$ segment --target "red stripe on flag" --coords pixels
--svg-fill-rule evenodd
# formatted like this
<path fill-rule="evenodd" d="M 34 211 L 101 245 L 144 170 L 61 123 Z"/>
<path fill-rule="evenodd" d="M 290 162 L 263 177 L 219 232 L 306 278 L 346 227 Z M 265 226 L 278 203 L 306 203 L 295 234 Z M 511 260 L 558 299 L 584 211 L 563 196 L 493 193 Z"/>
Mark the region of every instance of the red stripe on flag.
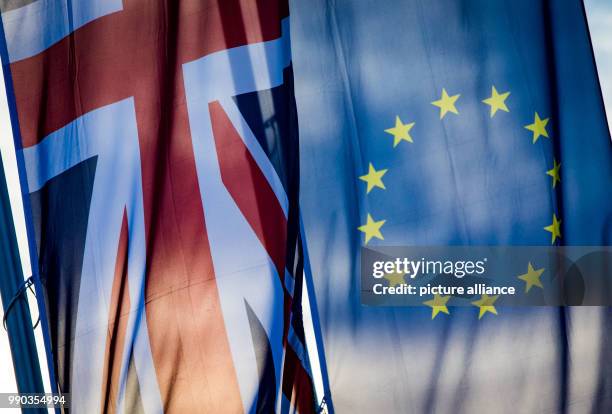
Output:
<path fill-rule="evenodd" d="M 212 102 L 209 106 L 213 132 L 222 176 L 222 180 L 228 191 L 266 250 L 277 268 L 281 283 L 284 281 L 284 275 L 286 248 L 287 222 L 281 206 L 274 192 L 248 149 L 243 142 L 228 116 L 218 102 Z"/>
<path fill-rule="evenodd" d="M 124 210 L 124 214 L 120 236 L 115 273 L 109 307 L 108 330 L 104 360 L 101 395 L 102 395 L 101 412 L 106 413 L 115 413 L 119 388 L 121 368 L 124 352 L 126 329 L 131 305 L 130 303 L 127 268 L 128 235 L 127 218 Z"/>
<path fill-rule="evenodd" d="M 136 111 L 142 148 L 148 148 L 142 154 L 144 198 L 148 240 L 148 266 L 146 292 L 148 328 L 152 351 L 165 410 L 171 412 L 242 412 L 243 408 L 224 321 L 214 272 L 200 195 L 186 107 L 185 103 L 174 106 L 165 99 L 161 110 L 166 116 L 152 116 L 160 107 L 157 99 L 143 99 L 136 99 Z M 175 81 L 182 85 L 182 75 Z M 181 86 L 178 90 L 183 97 L 184 92 Z"/>

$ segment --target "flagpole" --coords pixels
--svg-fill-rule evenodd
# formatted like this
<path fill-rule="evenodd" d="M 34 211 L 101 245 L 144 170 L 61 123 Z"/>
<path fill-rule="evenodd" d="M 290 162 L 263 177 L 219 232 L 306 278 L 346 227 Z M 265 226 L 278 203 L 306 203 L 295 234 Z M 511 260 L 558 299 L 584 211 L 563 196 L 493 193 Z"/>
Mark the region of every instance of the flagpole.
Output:
<path fill-rule="evenodd" d="M 27 281 L 24 281 L 13 222 L 4 167 L 0 157 L 0 266 L 2 277 L 0 277 L 0 293 L 5 314 L 2 329 L 6 329 L 8 333 L 17 386 L 20 393 L 45 393 L 42 380 L 38 356 L 26 294 L 28 286 Z M 44 408 L 39 412 L 47 412 Z"/>

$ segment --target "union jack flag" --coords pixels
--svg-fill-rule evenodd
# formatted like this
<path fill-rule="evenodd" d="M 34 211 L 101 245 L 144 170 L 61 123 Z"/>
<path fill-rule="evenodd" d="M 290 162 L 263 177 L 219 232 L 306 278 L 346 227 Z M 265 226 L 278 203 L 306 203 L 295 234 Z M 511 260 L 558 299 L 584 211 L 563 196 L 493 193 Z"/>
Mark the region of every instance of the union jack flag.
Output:
<path fill-rule="evenodd" d="M 288 1 L 284 0 L 13 0 L 1 2 L 5 43 L 4 60 L 20 142 L 19 157 L 26 209 L 36 247 L 32 252 L 44 289 L 54 373 L 60 391 L 70 393 L 74 412 L 314 412 L 314 395 L 301 315 L 303 261 L 298 206 L 298 139 L 289 38 Z"/>

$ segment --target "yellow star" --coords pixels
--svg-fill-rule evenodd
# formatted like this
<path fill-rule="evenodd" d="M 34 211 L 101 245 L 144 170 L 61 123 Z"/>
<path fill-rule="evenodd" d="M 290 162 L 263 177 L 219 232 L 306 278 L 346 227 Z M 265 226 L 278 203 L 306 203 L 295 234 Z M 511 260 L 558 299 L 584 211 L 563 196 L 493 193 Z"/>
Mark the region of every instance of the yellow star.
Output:
<path fill-rule="evenodd" d="M 549 118 L 544 119 L 542 120 L 536 111 L 535 116 L 534 123 L 525 126 L 525 128 L 533 132 L 533 143 L 536 143 L 540 136 L 549 137 L 545 126 L 549 123 Z"/>
<path fill-rule="evenodd" d="M 551 244 L 554 244 L 557 237 L 561 239 L 561 234 L 560 227 L 561 221 L 557 219 L 556 215 L 554 213 L 553 215 L 553 221 L 551 225 L 544 227 L 545 230 L 551 233 L 552 237 L 551 242 Z"/>
<path fill-rule="evenodd" d="M 399 116 L 396 116 L 395 122 L 395 126 L 392 128 L 385 129 L 386 133 L 393 135 L 394 139 L 393 147 L 395 148 L 401 141 L 405 141 L 413 143 L 413 140 L 409 133 L 415 124 L 414 122 L 406 124 L 403 124 Z"/>
<path fill-rule="evenodd" d="M 536 286 L 543 289 L 543 286 L 540 280 L 540 276 L 541 276 L 545 269 L 543 268 L 535 270 L 530 261 L 528 264 L 528 269 L 527 273 L 519 275 L 518 278 L 526 282 L 526 288 L 525 292 L 528 293 L 532 286 Z"/>
<path fill-rule="evenodd" d="M 384 238 L 381 233 L 380 229 L 384 224 L 387 220 L 374 221 L 370 214 L 368 214 L 366 224 L 362 225 L 357 229 L 365 234 L 365 245 L 374 237 L 379 239 L 384 240 Z"/>
<path fill-rule="evenodd" d="M 439 312 L 442 312 L 446 314 L 450 314 L 446 305 L 449 300 L 451 296 L 442 296 L 438 294 L 435 294 L 433 299 L 423 302 L 426 305 L 432 307 L 432 320 L 436 317 Z"/>
<path fill-rule="evenodd" d="M 383 277 L 388 280 L 389 284 L 389 287 L 394 287 L 398 285 L 404 284 L 406 283 L 404 277 L 405 274 L 401 273 L 392 273 L 384 275 L 386 276 Z"/>
<path fill-rule="evenodd" d="M 443 87 L 441 99 L 431 102 L 431 104 L 440 108 L 440 119 L 443 119 L 445 115 L 449 112 L 456 114 L 458 114 L 458 111 L 455 106 L 455 103 L 460 96 L 460 94 L 455 95 L 451 96 L 448 95 L 446 90 Z"/>
<path fill-rule="evenodd" d="M 553 181 L 553 188 L 555 188 L 557 182 L 560 182 L 560 166 L 562 165 L 555 160 L 553 160 L 554 164 L 554 165 L 553 169 L 547 171 L 546 174 L 552 177 Z"/>
<path fill-rule="evenodd" d="M 491 296 L 486 295 L 488 294 L 483 294 L 480 300 L 472 302 L 473 305 L 479 307 L 479 320 L 486 312 L 490 312 L 497 315 L 497 312 L 495 306 L 493 306 L 495 302 L 499 297 L 499 295 Z"/>
<path fill-rule="evenodd" d="M 386 169 L 376 171 L 372 163 L 369 163 L 369 169 L 368 174 L 360 176 L 359 179 L 367 183 L 367 194 L 375 187 L 381 188 L 382 189 L 386 189 L 382 180 L 382 178 L 388 170 Z"/>
<path fill-rule="evenodd" d="M 509 113 L 509 110 L 505 103 L 505 99 L 506 100 L 510 94 L 510 92 L 506 92 L 501 94 L 500 95 L 494 86 L 492 86 L 492 93 L 491 97 L 483 100 L 482 102 L 490 106 L 490 117 L 492 118 L 498 110 L 502 110 Z"/>

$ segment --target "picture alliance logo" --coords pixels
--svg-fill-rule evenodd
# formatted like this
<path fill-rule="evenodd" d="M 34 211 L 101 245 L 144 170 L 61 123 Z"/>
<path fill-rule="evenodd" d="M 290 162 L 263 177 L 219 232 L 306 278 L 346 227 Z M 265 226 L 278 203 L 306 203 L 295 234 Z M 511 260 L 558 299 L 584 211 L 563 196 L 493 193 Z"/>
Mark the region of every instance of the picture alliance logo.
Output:
<path fill-rule="evenodd" d="M 379 279 L 391 274 L 402 274 L 413 279 L 420 275 L 444 275 L 453 276 L 460 279 L 466 276 L 476 275 L 480 276 L 486 273 L 487 258 L 483 258 L 479 260 L 426 260 L 424 257 L 419 260 L 411 260 L 407 258 L 395 258 L 397 259 L 386 261 L 374 261 L 372 268 L 372 275 L 375 279 Z"/>

